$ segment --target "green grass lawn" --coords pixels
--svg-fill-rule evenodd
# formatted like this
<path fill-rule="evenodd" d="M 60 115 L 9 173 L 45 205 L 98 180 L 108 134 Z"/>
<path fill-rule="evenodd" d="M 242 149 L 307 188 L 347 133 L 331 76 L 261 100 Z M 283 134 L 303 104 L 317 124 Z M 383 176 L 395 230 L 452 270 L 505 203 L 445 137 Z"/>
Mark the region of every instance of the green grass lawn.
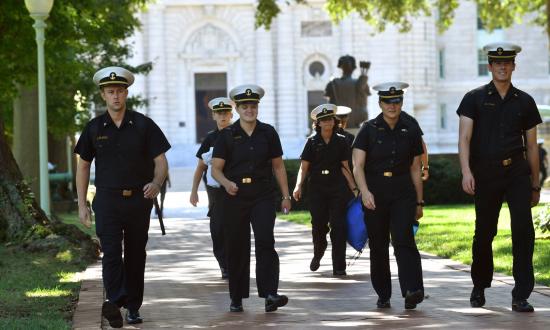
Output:
<path fill-rule="evenodd" d="M 72 255 L 71 251 L 65 251 L 57 253 L 41 252 L 31 253 L 19 248 L 0 245 L 0 329 L 70 329 L 74 303 L 77 299 L 80 287 L 80 283 L 75 275 L 86 268 L 86 265 L 77 261 L 77 256 Z M 70 223 L 78 222 L 78 216 L 74 214 L 65 214 L 60 217 Z"/>
<path fill-rule="evenodd" d="M 416 238 L 419 249 L 429 253 L 459 261 L 466 264 L 471 264 L 471 247 L 474 231 L 475 213 L 473 205 L 449 205 L 445 206 L 430 206 L 425 208 L 423 217 L 420 221 L 421 225 Z M 502 209 L 499 222 L 498 233 L 493 242 L 495 271 L 511 275 L 512 269 L 512 253 L 510 220 L 508 208 L 505 204 Z M 533 260 L 535 272 L 536 282 L 545 285 L 550 286 L 550 235 L 537 231 Z M 303 224 L 310 225 L 310 214 L 306 211 L 297 211 L 287 215 L 278 214 L 279 218 Z M 533 209 L 534 216 L 542 209 L 541 205 Z"/>

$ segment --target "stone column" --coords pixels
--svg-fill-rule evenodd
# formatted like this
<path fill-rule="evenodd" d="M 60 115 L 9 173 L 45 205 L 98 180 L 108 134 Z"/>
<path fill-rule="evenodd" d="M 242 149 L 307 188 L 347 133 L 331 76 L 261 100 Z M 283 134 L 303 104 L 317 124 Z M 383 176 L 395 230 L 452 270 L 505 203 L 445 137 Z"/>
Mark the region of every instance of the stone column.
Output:
<path fill-rule="evenodd" d="M 147 78 L 147 87 L 149 103 L 149 113 L 153 119 L 165 133 L 169 137 L 172 126 L 169 122 L 168 111 L 168 105 L 166 85 L 166 67 L 165 44 L 165 28 L 164 24 L 165 20 L 164 10 L 164 6 L 160 5 L 151 5 L 148 14 L 148 23 L 147 37 L 148 43 L 147 47 L 148 53 L 148 60 L 153 61 L 153 68 Z"/>
<path fill-rule="evenodd" d="M 261 99 L 259 116 L 260 120 L 275 126 L 278 124 L 276 115 L 275 100 L 276 92 L 275 88 L 273 70 L 273 51 L 272 36 L 270 31 L 266 31 L 264 28 L 260 28 L 255 31 L 256 52 L 255 57 L 256 73 L 255 82 L 264 88 L 266 92 L 265 96 Z"/>
<path fill-rule="evenodd" d="M 297 134 L 299 116 L 302 112 L 296 110 L 296 79 L 294 43 L 293 18 L 292 13 L 287 6 L 282 11 L 277 19 L 277 41 L 276 45 L 277 53 L 276 65 L 277 107 L 276 111 L 277 115 L 277 128 L 282 139 L 296 138 Z"/>

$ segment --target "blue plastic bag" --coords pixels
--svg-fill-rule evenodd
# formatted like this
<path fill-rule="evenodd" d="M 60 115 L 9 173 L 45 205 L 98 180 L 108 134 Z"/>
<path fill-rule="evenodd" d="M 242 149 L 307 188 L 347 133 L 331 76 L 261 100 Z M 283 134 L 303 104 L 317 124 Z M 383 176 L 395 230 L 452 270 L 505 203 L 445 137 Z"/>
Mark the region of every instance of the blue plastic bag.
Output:
<path fill-rule="evenodd" d="M 415 221 L 413 224 L 413 233 L 416 237 L 416 234 L 419 228 L 420 223 L 416 220 Z"/>
<path fill-rule="evenodd" d="M 366 244 L 368 239 L 367 230 L 364 219 L 364 213 L 362 207 L 362 201 L 360 196 L 353 198 L 348 204 L 347 209 L 346 219 L 347 227 L 347 241 L 353 248 L 359 252 L 362 252 Z"/>

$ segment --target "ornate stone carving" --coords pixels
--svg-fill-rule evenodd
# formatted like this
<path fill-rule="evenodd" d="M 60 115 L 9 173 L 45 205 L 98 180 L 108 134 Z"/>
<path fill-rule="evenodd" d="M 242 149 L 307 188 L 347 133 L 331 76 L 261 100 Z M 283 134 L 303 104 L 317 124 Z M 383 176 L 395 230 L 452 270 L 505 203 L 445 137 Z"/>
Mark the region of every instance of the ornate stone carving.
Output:
<path fill-rule="evenodd" d="M 237 48 L 230 36 L 226 32 L 212 24 L 208 23 L 193 33 L 185 45 L 183 50 L 185 54 L 193 54 L 193 56 L 207 58 L 226 57 L 234 54 L 237 52 Z"/>

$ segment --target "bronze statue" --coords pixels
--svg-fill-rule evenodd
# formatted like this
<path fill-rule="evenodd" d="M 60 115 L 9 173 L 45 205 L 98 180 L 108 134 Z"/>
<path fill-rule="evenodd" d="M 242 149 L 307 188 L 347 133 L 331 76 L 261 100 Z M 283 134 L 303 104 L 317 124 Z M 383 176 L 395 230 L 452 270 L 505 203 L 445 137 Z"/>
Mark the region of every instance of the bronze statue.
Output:
<path fill-rule="evenodd" d="M 349 107 L 353 110 L 349 116 L 348 125 L 349 128 L 358 128 L 362 122 L 368 119 L 367 108 L 367 98 L 370 94 L 368 84 L 368 78 L 367 74 L 370 67 L 370 62 L 360 61 L 360 67 L 361 73 L 358 79 L 352 78 L 352 74 L 356 67 L 356 62 L 354 56 L 346 55 L 339 58 L 338 64 L 338 68 L 342 69 L 342 77 L 333 79 L 328 83 L 325 89 L 325 95 L 328 99 L 328 102 L 336 105 Z"/>

